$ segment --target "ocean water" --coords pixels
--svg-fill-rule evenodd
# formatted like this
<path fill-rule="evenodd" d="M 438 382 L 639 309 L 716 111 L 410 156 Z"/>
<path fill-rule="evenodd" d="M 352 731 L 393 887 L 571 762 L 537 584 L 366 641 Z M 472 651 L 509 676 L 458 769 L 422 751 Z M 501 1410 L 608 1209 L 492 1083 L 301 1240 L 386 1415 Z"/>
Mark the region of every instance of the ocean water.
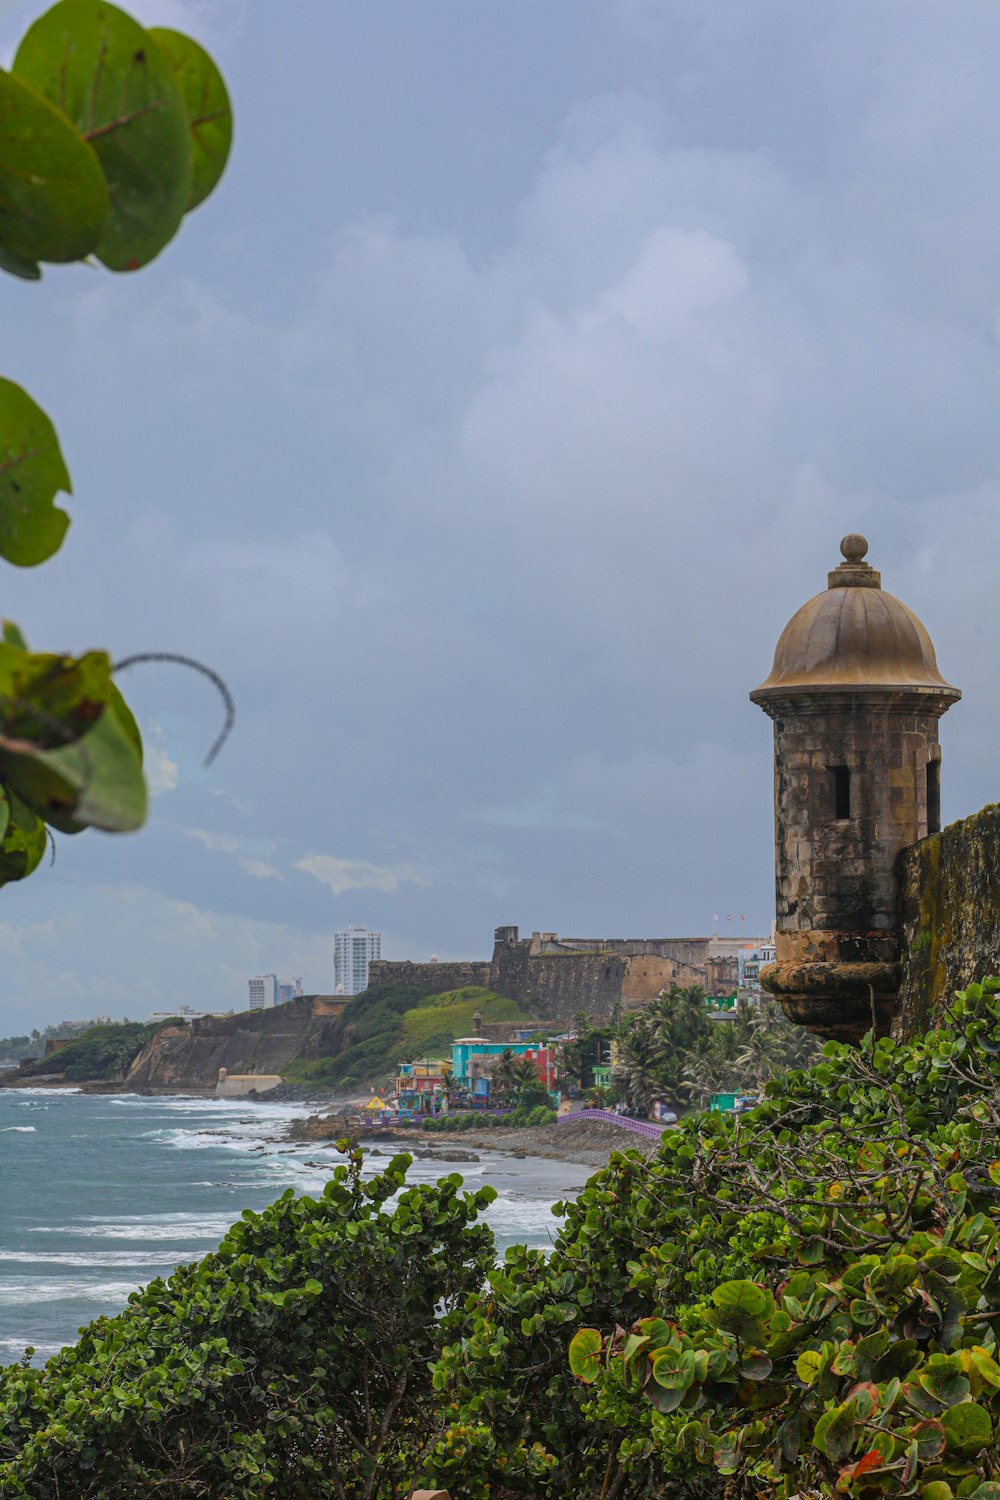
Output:
<path fill-rule="evenodd" d="M 30 1344 L 38 1362 L 74 1339 L 81 1324 L 122 1309 L 131 1290 L 211 1251 L 244 1208 L 261 1209 L 290 1187 L 299 1193 L 319 1193 L 341 1157 L 328 1143 L 292 1143 L 281 1138 L 289 1121 L 314 1111 L 305 1106 L 180 1097 L 100 1096 L 42 1088 L 0 1091 L 0 1364 L 15 1361 Z M 458 1171 L 470 1189 L 490 1182 L 499 1192 L 488 1214 L 500 1251 L 514 1243 L 548 1246 L 558 1223 L 550 1211 L 553 1202 L 578 1192 L 592 1170 L 572 1164 L 479 1151 L 478 1164 L 415 1160 L 407 1181 L 419 1184 Z M 448 1149 L 440 1135 L 429 1145 Z"/>

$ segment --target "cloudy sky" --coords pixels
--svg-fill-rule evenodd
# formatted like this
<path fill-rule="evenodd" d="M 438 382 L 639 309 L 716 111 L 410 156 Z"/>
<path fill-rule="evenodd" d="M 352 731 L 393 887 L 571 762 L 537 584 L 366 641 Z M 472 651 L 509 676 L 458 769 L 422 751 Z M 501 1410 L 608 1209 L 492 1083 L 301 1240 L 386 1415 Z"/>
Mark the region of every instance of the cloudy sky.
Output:
<path fill-rule="evenodd" d="M 234 92 L 238 140 L 225 182 L 154 266 L 133 277 L 67 267 L 34 286 L 3 278 L 3 373 L 24 383 L 56 420 L 74 481 L 71 530 L 59 558 L 33 572 L 4 568 L 3 608 L 41 649 L 188 652 L 216 667 L 237 697 L 238 729 L 210 772 L 200 766 L 222 714 L 209 686 L 173 667 L 145 667 L 122 680 L 146 730 L 155 801 L 139 836 L 61 838 L 54 867 L 0 893 L 0 1031 L 103 1011 L 134 1016 L 179 1003 L 242 1006 L 249 974 L 268 970 L 330 988 L 333 930 L 354 920 L 381 928 L 388 957 L 487 956 L 497 923 L 583 935 L 700 935 L 745 912 L 747 932 L 766 930 L 772 916 L 771 725 L 749 701 L 787 616 L 823 584 L 845 530 L 865 530 L 885 585 L 916 609 L 933 633 L 942 669 L 966 694 L 944 723 L 944 817 L 959 818 L 1000 795 L 996 751 L 997 563 L 1000 541 L 1000 4 L 988 0 L 576 0 L 136 0 L 139 18 L 192 30 L 215 51 Z M 0 5 L 0 43 L 7 54 L 40 5 Z"/>

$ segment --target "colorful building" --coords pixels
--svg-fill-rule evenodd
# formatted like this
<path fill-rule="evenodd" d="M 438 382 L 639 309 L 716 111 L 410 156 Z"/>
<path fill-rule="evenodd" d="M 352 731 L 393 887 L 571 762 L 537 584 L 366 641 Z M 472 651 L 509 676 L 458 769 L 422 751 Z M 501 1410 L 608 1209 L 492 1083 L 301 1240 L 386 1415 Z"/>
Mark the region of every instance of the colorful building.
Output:
<path fill-rule="evenodd" d="M 441 1059 L 422 1059 L 400 1064 L 396 1084 L 397 1093 L 402 1089 L 423 1093 L 445 1091 L 453 1067 L 449 1061 Z"/>
<path fill-rule="evenodd" d="M 491 1085 L 491 1075 L 500 1057 L 507 1051 L 517 1058 L 525 1058 L 534 1065 L 539 1084 L 551 1092 L 555 1086 L 555 1060 L 553 1048 L 526 1041 L 489 1041 L 478 1035 L 455 1040 L 452 1047 L 452 1073 L 456 1087 L 474 1094 L 489 1094 Z"/>
<path fill-rule="evenodd" d="M 401 1116 L 424 1115 L 437 1115 L 446 1107 L 451 1068 L 449 1061 L 441 1059 L 421 1059 L 400 1064 L 395 1085 L 395 1109 Z"/>

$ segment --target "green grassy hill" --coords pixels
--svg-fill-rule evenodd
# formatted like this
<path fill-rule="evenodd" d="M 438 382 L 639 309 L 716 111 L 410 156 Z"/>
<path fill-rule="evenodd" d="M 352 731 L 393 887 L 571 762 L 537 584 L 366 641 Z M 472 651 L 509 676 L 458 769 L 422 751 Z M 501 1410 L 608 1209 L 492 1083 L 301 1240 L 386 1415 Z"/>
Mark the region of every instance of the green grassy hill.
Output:
<path fill-rule="evenodd" d="M 344 1017 L 348 1024 L 345 1048 L 332 1057 L 294 1059 L 282 1068 L 282 1077 L 289 1081 L 336 1087 L 364 1089 L 393 1075 L 400 1061 L 426 1057 L 449 1057 L 452 1040 L 473 1032 L 473 1016 L 478 1009 L 485 1023 L 535 1019 L 523 1004 L 480 987 L 468 987 L 428 997 L 409 988 L 388 986 L 367 991 L 353 1000 Z"/>

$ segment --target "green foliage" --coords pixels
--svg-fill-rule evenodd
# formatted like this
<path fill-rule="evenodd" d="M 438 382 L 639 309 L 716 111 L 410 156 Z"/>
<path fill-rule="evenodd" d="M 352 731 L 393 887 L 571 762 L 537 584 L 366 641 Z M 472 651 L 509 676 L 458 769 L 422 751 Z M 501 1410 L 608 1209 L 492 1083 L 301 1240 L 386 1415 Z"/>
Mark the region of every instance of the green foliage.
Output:
<path fill-rule="evenodd" d="M 146 808 L 146 790 L 142 770 L 142 748 L 135 722 L 111 678 L 111 664 L 106 654 L 94 651 L 79 659 L 28 652 L 18 631 L 8 625 L 0 653 L 0 881 L 22 878 L 38 865 L 46 845 L 45 822 L 67 834 L 92 826 L 112 831 L 127 831 L 142 826 Z"/>
<path fill-rule="evenodd" d="M 385 1500 L 405 1494 L 422 1455 L 442 1437 L 447 1419 L 433 1397 L 429 1370 L 464 1298 L 478 1287 L 493 1256 L 492 1235 L 475 1218 L 496 1194 L 488 1186 L 466 1195 L 456 1174 L 420 1190 L 404 1188 L 409 1156 L 394 1157 L 371 1181 L 361 1180 L 361 1155 L 352 1152 L 317 1199 L 286 1194 L 261 1215 L 246 1211 L 213 1255 L 133 1294 L 125 1313 L 96 1321 L 41 1370 L 15 1365 L 0 1373 L 0 1494 L 24 1500 L 132 1500 L 143 1493 L 181 1500 L 254 1500 L 269 1495 L 305 1500 L 327 1493 L 343 1500 Z"/>
<path fill-rule="evenodd" d="M 1000 1311 L 1000 1116 L 994 1104 L 999 1076 L 1000 980 L 958 994 L 949 1027 L 906 1047 L 869 1039 L 860 1052 L 830 1043 L 818 1067 L 769 1086 L 765 1103 L 737 1126 L 720 1118 L 665 1139 L 651 1191 L 672 1231 L 671 1242 L 636 1255 L 633 1280 L 660 1315 L 667 1336 L 655 1351 L 644 1339 L 648 1317 L 588 1340 L 582 1379 L 594 1388 L 593 1412 L 617 1412 L 630 1456 L 640 1434 L 650 1461 L 687 1478 L 715 1471 L 781 1500 L 796 1495 L 873 1497 L 921 1492 L 930 1500 L 989 1492 L 1000 1473 L 993 1437 L 1000 1415 L 1000 1371 L 996 1327 Z M 625 1386 L 649 1402 L 650 1417 L 621 1407 Z M 657 1372 L 664 1359 L 673 1373 L 669 1406 L 663 1404 Z M 710 1263 L 737 1274 L 712 1288 L 705 1279 Z M 684 1415 L 684 1424 L 660 1426 L 655 1415 L 668 1409 Z"/>
<path fill-rule="evenodd" d="M 165 28 L 149 28 L 149 33 L 168 60 L 186 109 L 191 140 L 192 162 L 192 179 L 186 212 L 197 206 L 214 190 L 223 173 L 232 143 L 232 116 L 228 95 L 223 78 L 213 60 L 197 42 L 181 33 Z"/>
<path fill-rule="evenodd" d="M 124 12 L 103 0 L 61 0 L 31 26 L 15 55 L 13 75 L 38 90 L 69 119 L 96 155 L 107 184 L 108 210 L 96 241 L 89 247 L 110 270 L 133 270 L 151 261 L 173 237 L 192 200 L 192 123 L 170 60 L 155 38 Z"/>
<path fill-rule="evenodd" d="M 391 1496 L 395 1484 L 446 1483 L 461 1500 L 483 1500 L 499 1483 L 505 1494 L 696 1500 L 920 1496 L 922 1500 L 997 1500 L 1000 1495 L 1000 1107 L 1000 979 L 959 994 L 948 1027 L 903 1046 L 870 1038 L 857 1050 L 829 1042 L 818 1065 L 766 1085 L 764 1102 L 747 1116 L 691 1115 L 665 1136 L 655 1158 L 617 1152 L 563 1214 L 550 1254 L 516 1245 L 493 1265 L 488 1234 L 473 1221 L 488 1197 L 460 1198 L 458 1178 L 387 1201 L 402 1183 L 402 1166 L 391 1162 L 378 1187 L 361 1184 L 356 1156 L 320 1204 L 286 1197 L 264 1216 L 245 1215 L 216 1256 L 140 1293 L 120 1319 L 98 1322 L 42 1372 L 13 1367 L 0 1378 L 0 1494 L 121 1498 L 136 1493 L 308 1496 L 327 1483 L 338 1496 Z"/>
<path fill-rule="evenodd" d="M 423 1122 L 422 1130 L 440 1133 L 451 1133 L 474 1129 L 538 1128 L 556 1123 L 558 1113 L 549 1106 L 542 1104 L 522 1104 L 501 1115 L 475 1110 L 451 1112 Z"/>
<path fill-rule="evenodd" d="M 105 0 L 61 0 L 32 24 L 18 48 L 11 72 L 0 71 L 0 118 L 4 146 L 0 163 L 0 268 L 27 281 L 40 279 L 40 263 L 83 260 L 95 255 L 113 270 L 132 270 L 153 259 L 177 231 L 184 214 L 210 194 L 222 174 L 231 141 L 231 115 L 225 85 L 214 63 L 198 44 L 173 31 L 150 32 Z M 23 878 L 39 865 L 47 837 L 45 825 L 67 834 L 92 826 L 113 832 L 134 831 L 146 818 L 141 740 L 134 719 L 111 680 L 108 655 L 94 651 L 83 657 L 28 654 L 17 628 L 7 624 L 0 656 L 0 884 Z M 0 557 L 18 566 L 36 566 L 58 551 L 70 521 L 55 499 L 72 487 L 51 419 L 18 384 L 0 378 Z"/>
<path fill-rule="evenodd" d="M 81 1032 L 69 1022 L 46 1026 L 41 1032 L 37 1028 L 30 1034 L 22 1034 L 0 1038 L 0 1056 L 18 1058 L 40 1056 L 44 1050 L 45 1042 L 50 1039 L 76 1038 Z"/>
<path fill-rule="evenodd" d="M 56 1052 L 40 1058 L 28 1073 L 61 1073 L 72 1082 L 116 1080 L 124 1077 L 131 1063 L 151 1038 L 169 1022 L 150 1024 L 134 1022 L 119 1022 L 93 1026 L 76 1036 Z"/>
<path fill-rule="evenodd" d="M 442 1458 L 434 1475 L 471 1495 L 469 1474 L 484 1485 L 502 1460 L 505 1485 L 518 1492 L 556 1496 L 601 1492 L 631 1497 L 810 1496 L 920 1494 L 927 1500 L 991 1493 L 1000 1471 L 992 1440 L 1000 1418 L 1000 1115 L 995 1100 L 1000 1071 L 1000 980 L 959 995 L 950 1027 L 905 1046 L 868 1040 L 860 1051 L 829 1043 L 818 1066 L 766 1085 L 764 1104 L 739 1120 L 717 1114 L 687 1117 L 648 1162 L 630 1153 L 616 1155 L 568 1208 L 550 1257 L 515 1247 L 468 1306 L 462 1337 L 446 1347 L 435 1373 L 440 1390 L 455 1403 L 464 1452 L 461 1472 Z"/>
<path fill-rule="evenodd" d="M 612 1076 L 617 1095 L 640 1109 L 649 1110 L 655 1100 L 662 1100 L 679 1112 L 707 1099 L 711 1093 L 760 1089 L 769 1079 L 819 1059 L 820 1045 L 802 1029 L 788 1022 L 776 1005 L 767 1001 L 723 1022 L 711 1022 L 704 992 L 695 986 L 684 989 L 673 987 L 639 1015 L 634 1016 L 619 1037 L 618 1059 Z M 589 1035 L 576 1044 L 582 1058 L 588 1057 Z"/>
<path fill-rule="evenodd" d="M 0 379 L 0 557 L 21 566 L 30 566 L 46 560 L 58 550 L 69 524 L 69 517 L 52 503 L 57 493 L 71 491 L 70 479 L 51 420 L 21 388 L 7 379 Z"/>
<path fill-rule="evenodd" d="M 95 247 L 109 210 L 108 189 L 95 151 L 61 113 L 26 82 L 0 70 L 0 117 L 3 121 L 4 156 L 0 163 L 0 242 L 10 262 L 3 268 L 27 280 L 40 279 L 39 261 L 68 262 L 83 258 Z"/>

